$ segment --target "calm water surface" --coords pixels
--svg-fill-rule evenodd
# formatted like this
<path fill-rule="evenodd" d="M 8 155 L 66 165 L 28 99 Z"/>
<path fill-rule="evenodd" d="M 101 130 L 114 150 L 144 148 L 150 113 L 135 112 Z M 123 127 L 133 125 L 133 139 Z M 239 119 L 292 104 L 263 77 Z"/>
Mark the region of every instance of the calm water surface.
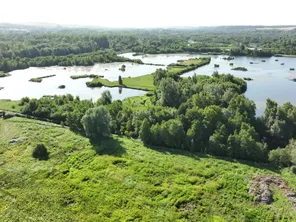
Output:
<path fill-rule="evenodd" d="M 126 71 L 122 73 L 119 69 L 123 63 L 110 63 L 108 64 L 97 64 L 93 66 L 85 67 L 60 67 L 56 66 L 43 68 L 37 68 L 35 67 L 23 70 L 18 70 L 11 72 L 11 76 L 6 78 L 0 78 L 0 87 L 5 87 L 0 92 L 0 99 L 7 99 L 18 100 L 25 96 L 35 98 L 39 98 L 45 95 L 60 95 L 70 93 L 83 99 L 99 99 L 103 90 L 109 89 L 114 99 L 123 99 L 132 96 L 144 95 L 146 93 L 140 90 L 122 89 L 121 93 L 119 88 L 110 88 L 104 87 L 91 89 L 86 87 L 85 83 L 90 79 L 85 79 L 71 80 L 70 75 L 93 74 L 102 75 L 107 79 L 111 81 L 117 80 L 119 75 L 123 77 L 136 77 L 154 72 L 156 69 L 164 67 L 126 63 Z M 247 97 L 255 101 L 257 108 L 257 114 L 261 115 L 264 111 L 266 99 L 270 98 L 278 102 L 280 105 L 288 101 L 296 105 L 296 83 L 289 80 L 296 77 L 296 72 L 288 70 L 291 68 L 296 68 L 296 58 L 278 57 L 264 58 L 242 57 L 235 57 L 234 60 L 228 61 L 221 59 L 225 56 L 211 56 L 212 59 L 210 64 L 190 72 L 183 75 L 183 77 L 191 76 L 195 73 L 197 74 L 210 75 L 215 71 L 222 73 L 229 73 L 239 77 L 250 77 L 254 80 L 248 82 L 248 89 L 246 93 Z M 138 58 L 147 63 L 162 64 L 166 65 L 190 58 L 201 57 L 207 55 L 193 54 L 169 54 L 147 55 L 133 56 L 133 53 L 126 53 L 121 55 L 133 59 Z M 56 74 L 56 76 L 51 78 L 43 79 L 42 83 L 34 83 L 27 81 L 34 77 L 38 77 Z M 230 70 L 231 68 L 239 66 L 245 67 L 249 70 L 246 72 Z M 58 89 L 58 85 L 66 85 L 66 89 Z M 220 68 L 214 68 L 214 64 L 219 64 Z M 229 66 L 229 63 L 234 63 L 233 67 Z M 266 63 L 261 61 L 266 59 Z"/>
<path fill-rule="evenodd" d="M 197 74 L 210 75 L 215 71 L 222 73 L 229 73 L 241 78 L 246 77 L 251 77 L 254 81 L 248 81 L 248 89 L 245 96 L 255 101 L 257 108 L 257 115 L 263 114 L 265 107 L 266 99 L 269 98 L 278 102 L 279 106 L 288 101 L 296 105 L 296 82 L 289 81 L 289 79 L 296 78 L 296 71 L 290 71 L 290 68 L 296 68 L 296 58 L 280 57 L 262 58 L 244 57 L 246 56 L 235 57 L 235 59 L 230 61 L 223 60 L 223 56 L 211 56 L 211 63 L 196 70 L 181 75 L 184 77 L 192 76 L 195 72 Z M 166 64 L 167 65 L 171 63 L 177 62 L 177 60 L 204 56 L 206 55 L 190 54 L 168 54 L 137 56 L 133 57 L 131 52 L 123 55 L 130 58 L 136 58 L 142 59 L 143 62 Z M 245 67 L 249 70 L 245 72 L 230 70 L 234 67 L 239 67 L 237 66 Z M 219 64 L 220 68 L 214 68 L 214 64 Z M 229 63 L 235 63 L 232 68 Z M 262 62 L 262 60 L 266 60 L 266 62 Z M 284 66 L 280 64 L 284 62 Z M 250 64 L 251 61 L 255 64 Z"/>
<path fill-rule="evenodd" d="M 120 71 L 119 69 L 123 63 L 111 63 L 109 64 L 97 64 L 93 66 L 85 67 L 76 66 L 74 67 L 62 67 L 56 66 L 41 68 L 37 67 L 33 67 L 23 70 L 18 70 L 10 72 L 11 76 L 3 78 L 0 78 L 0 87 L 4 87 L 4 89 L 0 91 L 0 99 L 5 99 L 18 100 L 26 96 L 33 98 L 39 98 L 45 95 L 61 95 L 70 93 L 75 96 L 80 96 L 81 99 L 91 99 L 96 100 L 101 97 L 102 92 L 107 89 L 110 91 L 114 100 L 119 99 L 121 100 L 128 97 L 144 95 L 146 92 L 140 90 L 112 88 L 104 87 L 91 89 L 91 88 L 86 87 L 86 82 L 92 80 L 88 78 L 73 80 L 69 77 L 72 75 L 91 74 L 103 75 L 107 79 L 111 81 L 118 80 L 118 76 L 127 77 L 131 76 L 132 77 L 139 76 L 150 73 L 156 70 L 156 66 L 141 65 L 129 63 L 125 63 L 126 67 L 126 71 L 124 72 Z M 46 78 L 40 83 L 29 82 L 30 78 L 45 76 L 54 74 L 57 76 Z M 65 85 L 66 89 L 58 89 L 58 85 Z"/>

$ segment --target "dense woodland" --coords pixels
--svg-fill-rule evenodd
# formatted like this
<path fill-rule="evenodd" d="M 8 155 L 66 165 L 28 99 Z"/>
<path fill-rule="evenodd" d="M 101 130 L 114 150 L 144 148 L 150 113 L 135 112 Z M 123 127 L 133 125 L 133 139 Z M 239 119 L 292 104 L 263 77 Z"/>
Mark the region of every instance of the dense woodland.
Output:
<path fill-rule="evenodd" d="M 130 99 L 123 101 L 113 101 L 110 93 L 106 91 L 98 101 L 81 100 L 70 95 L 64 96 L 44 97 L 39 100 L 35 99 L 23 98 L 20 103 L 23 114 L 49 119 L 58 123 L 69 126 L 72 131 L 79 132 L 91 138 L 99 136 L 107 136 L 111 133 L 141 139 L 145 144 L 155 146 L 162 146 L 242 159 L 265 162 L 269 160 L 277 165 L 286 166 L 294 164 L 293 149 L 295 142 L 290 140 L 296 136 L 296 108 L 288 102 L 280 107 L 273 101 L 268 100 L 264 116 L 259 118 L 255 116 L 255 104 L 244 96 L 247 86 L 244 80 L 228 75 L 221 75 L 214 73 L 212 77 L 204 76 L 196 76 L 186 79 L 180 78 L 178 74 L 172 72 L 179 64 L 173 64 L 166 70 L 159 69 L 153 74 L 155 90 L 147 96 L 139 99 Z M 115 30 L 77 29 L 35 29 L 28 27 L 19 27 L 13 31 L 0 25 L 0 70 L 6 72 L 17 69 L 21 69 L 33 66 L 42 66 L 59 65 L 63 66 L 82 65 L 92 65 L 97 62 L 131 61 L 141 63 L 140 60 L 132 60 L 116 55 L 120 52 L 132 51 L 136 53 L 166 53 L 189 52 L 222 53 L 232 55 L 270 56 L 276 54 L 286 54 L 295 55 L 296 30 L 263 30 L 258 27 L 231 27 L 188 29 Z M 92 123 L 105 123 L 101 127 Z M 197 67 L 189 67 L 190 70 Z"/>
<path fill-rule="evenodd" d="M 68 125 L 73 131 L 82 133 L 92 139 L 96 139 L 102 136 L 107 136 L 111 133 L 141 139 L 146 145 L 159 146 L 187 150 L 194 152 L 200 152 L 259 162 L 265 162 L 269 160 L 279 166 L 288 166 L 294 164 L 291 152 L 294 142 L 290 140 L 296 136 L 296 108 L 288 102 L 280 107 L 275 102 L 268 100 L 264 116 L 259 118 L 255 116 L 256 105 L 244 96 L 247 86 L 246 81 L 229 75 L 215 73 L 211 76 L 195 76 L 191 78 L 174 80 L 172 76 L 168 75 L 166 70 L 159 69 L 153 75 L 156 88 L 150 96 L 128 99 L 122 102 L 118 100 L 112 102 L 112 97 L 109 91 L 105 91 L 99 101 L 81 100 L 70 95 L 64 96 L 44 97 L 39 100 L 35 99 L 23 98 L 20 103 L 22 113 L 38 117 L 51 119 L 58 123 Z M 278 151 L 277 147 L 288 147 Z"/>
<path fill-rule="evenodd" d="M 276 54 L 296 55 L 295 44 L 296 46 L 296 30 L 287 31 L 279 30 L 263 30 L 258 27 L 233 27 L 182 29 L 162 29 L 140 30 L 135 29 L 125 30 L 101 29 L 103 30 L 91 29 L 68 29 L 64 28 L 48 29 L 35 28 L 23 26 L 17 27 L 13 30 L 3 25 L 0 25 L 0 70 L 6 72 L 17 69 L 22 69 L 31 66 L 64 65 L 91 65 L 96 62 L 110 62 L 119 60 L 114 53 L 119 52 L 132 51 L 138 53 L 179 53 L 183 52 L 196 53 L 203 53 L 258 56 L 270 56 Z M 103 51 L 108 49 L 107 53 Z"/>

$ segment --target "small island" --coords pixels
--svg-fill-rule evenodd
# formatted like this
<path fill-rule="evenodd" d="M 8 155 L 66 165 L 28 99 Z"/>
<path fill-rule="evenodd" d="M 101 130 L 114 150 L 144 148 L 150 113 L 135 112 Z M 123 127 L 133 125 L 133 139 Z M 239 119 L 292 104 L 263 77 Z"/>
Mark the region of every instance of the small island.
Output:
<path fill-rule="evenodd" d="M 126 68 L 126 65 L 123 64 L 121 67 L 121 68 L 118 69 L 124 72 Z"/>
<path fill-rule="evenodd" d="M 6 73 L 5 73 L 2 71 L 0 71 L 0 78 L 8 77 L 10 75 Z"/>
<path fill-rule="evenodd" d="M 221 59 L 225 60 L 229 60 L 227 61 L 234 60 L 234 57 L 233 57 L 227 56 L 229 57 L 224 57 Z"/>
<path fill-rule="evenodd" d="M 73 75 L 69 77 L 74 80 L 84 78 L 104 78 L 104 76 L 92 74 L 84 74 L 80 75 Z"/>
<path fill-rule="evenodd" d="M 232 68 L 232 70 L 239 71 L 248 71 L 247 68 L 243 67 L 234 67 L 236 68 Z"/>
<path fill-rule="evenodd" d="M 249 77 L 244 77 L 243 79 L 246 81 L 252 81 L 253 79 Z"/>
<path fill-rule="evenodd" d="M 214 68 L 219 68 L 220 65 L 218 64 L 214 64 Z"/>
<path fill-rule="evenodd" d="M 295 68 L 290 68 L 290 71 L 295 71 Z"/>
<path fill-rule="evenodd" d="M 61 85 L 57 88 L 61 89 L 65 89 L 67 87 L 65 85 Z"/>
<path fill-rule="evenodd" d="M 44 78 L 48 78 L 56 76 L 57 75 L 50 75 L 41 77 L 32 78 L 28 81 L 32 82 L 41 83 Z"/>
<path fill-rule="evenodd" d="M 262 62 L 266 62 L 266 60 L 262 60 Z"/>
<path fill-rule="evenodd" d="M 5 73 L 1 71 L 0 72 L 0 78 L 5 77 L 6 77 Z"/>
<path fill-rule="evenodd" d="M 235 64 L 233 63 L 229 63 L 230 66 L 233 66 Z"/>

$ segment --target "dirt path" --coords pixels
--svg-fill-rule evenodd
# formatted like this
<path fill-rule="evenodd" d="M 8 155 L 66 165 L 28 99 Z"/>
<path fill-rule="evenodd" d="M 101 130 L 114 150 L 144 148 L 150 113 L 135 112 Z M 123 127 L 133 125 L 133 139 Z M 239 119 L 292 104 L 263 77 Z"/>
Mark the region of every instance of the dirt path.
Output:
<path fill-rule="evenodd" d="M 255 195 L 255 201 L 260 202 L 266 204 L 270 204 L 273 202 L 272 193 L 270 186 L 274 186 L 278 187 L 281 191 L 288 199 L 293 205 L 292 209 L 296 210 L 296 194 L 287 184 L 284 180 L 279 177 L 275 176 L 255 176 L 250 183 L 251 185 L 249 189 L 249 194 L 251 194 Z"/>

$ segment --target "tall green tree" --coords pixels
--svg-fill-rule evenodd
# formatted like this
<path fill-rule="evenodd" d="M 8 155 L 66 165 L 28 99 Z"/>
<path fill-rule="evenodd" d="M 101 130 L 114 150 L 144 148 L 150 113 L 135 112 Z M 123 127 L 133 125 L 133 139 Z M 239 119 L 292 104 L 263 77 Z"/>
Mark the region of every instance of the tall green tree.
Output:
<path fill-rule="evenodd" d="M 82 117 L 81 122 L 85 131 L 86 135 L 87 136 L 93 139 L 96 139 L 102 137 L 106 137 L 110 136 L 110 132 L 111 118 L 109 113 L 107 109 L 103 106 L 99 106 L 90 109 L 86 111 L 85 115 Z"/>

